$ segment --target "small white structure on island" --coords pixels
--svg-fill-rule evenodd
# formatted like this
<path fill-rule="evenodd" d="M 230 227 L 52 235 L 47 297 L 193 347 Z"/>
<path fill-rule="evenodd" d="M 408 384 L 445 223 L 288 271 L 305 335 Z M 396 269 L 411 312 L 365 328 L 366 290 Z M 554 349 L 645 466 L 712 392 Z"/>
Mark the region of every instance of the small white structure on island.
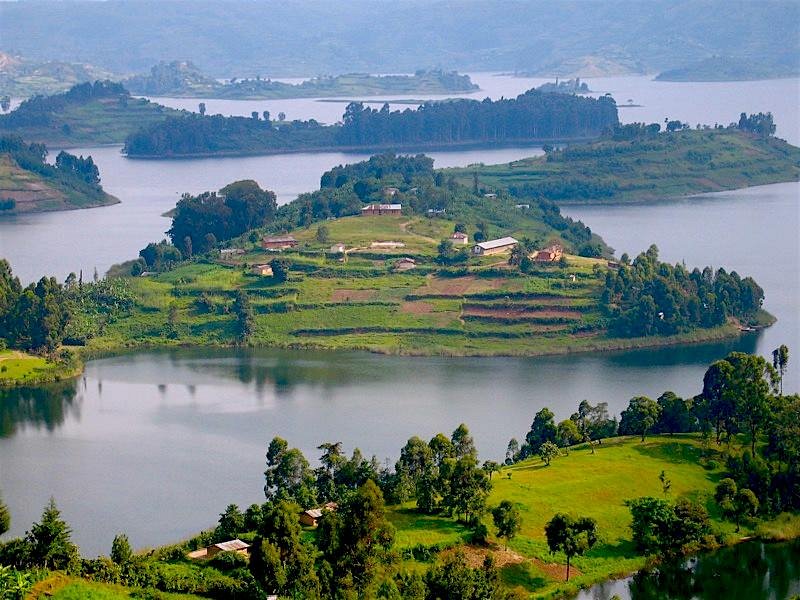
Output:
<path fill-rule="evenodd" d="M 473 246 L 473 254 L 479 256 L 491 255 L 503 253 L 511 250 L 519 241 L 512 237 L 504 237 L 479 243 Z"/>

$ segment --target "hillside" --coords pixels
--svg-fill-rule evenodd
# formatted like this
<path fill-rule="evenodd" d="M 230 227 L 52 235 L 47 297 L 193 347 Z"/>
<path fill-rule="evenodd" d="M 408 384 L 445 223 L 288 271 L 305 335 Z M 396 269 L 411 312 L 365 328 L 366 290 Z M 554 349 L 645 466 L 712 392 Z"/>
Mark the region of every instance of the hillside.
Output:
<path fill-rule="evenodd" d="M 615 72 L 659 72 L 713 55 L 743 55 L 760 61 L 783 51 L 800 54 L 798 3 L 791 0 L 752 2 L 748 0 L 615 0 L 588 3 L 582 0 L 564 0 L 557 3 L 523 2 L 504 3 L 501 10 L 490 0 L 460 3 L 457 10 L 447 0 L 411 0 L 403 2 L 352 1 L 344 12 L 338 4 L 306 0 L 263 4 L 239 0 L 188 5 L 180 0 L 143 0 L 136 3 L 46 0 L 38 2 L 0 2 L 3 44 L 35 59 L 90 60 L 115 72 L 136 72 L 151 68 L 154 56 L 170 60 L 192 60 L 212 77 L 289 77 L 352 72 L 379 73 L 406 73 L 432 66 L 469 71 L 536 71 L 547 75 L 566 74 L 585 76 Z"/>
<path fill-rule="evenodd" d="M 0 117 L 0 134 L 16 134 L 28 141 L 63 147 L 122 143 L 128 135 L 139 127 L 156 123 L 179 112 L 142 99 L 133 98 L 121 85 L 107 82 L 82 83 L 63 93 L 52 96 L 36 96 L 22 103 L 17 109 Z"/>
<path fill-rule="evenodd" d="M 774 137 L 758 136 L 735 129 L 686 130 L 626 139 L 624 134 L 590 144 L 569 146 L 561 150 L 552 150 L 546 156 L 526 159 L 503 165 L 447 170 L 465 184 L 471 182 L 477 172 L 481 184 L 490 188 L 508 189 L 512 195 L 527 195 L 540 196 L 557 203 L 582 202 L 637 202 L 774 183 L 799 180 L 800 176 L 800 149 Z"/>
<path fill-rule="evenodd" d="M 115 76 L 110 71 L 88 64 L 59 61 L 55 60 L 40 62 L 0 52 L 0 96 L 6 95 L 16 98 L 25 98 L 37 95 L 49 95 L 65 91 L 77 84 L 99 80 L 111 79 Z"/>
<path fill-rule="evenodd" d="M 659 81 L 733 81 L 756 80 L 787 77 L 797 77 L 800 73 L 800 59 L 797 54 L 787 52 L 762 60 L 755 60 L 748 58 L 725 56 L 714 56 L 664 71 L 658 74 L 655 79 Z"/>
<path fill-rule="evenodd" d="M 56 165 L 47 164 L 42 153 L 43 147 L 29 146 L 13 136 L 0 136 L 0 216 L 11 214 L 85 208 L 119 203 L 118 199 L 104 192 L 99 183 L 99 172 L 89 156 L 85 159 L 62 153 L 57 158 Z"/>
<path fill-rule="evenodd" d="M 208 77 L 190 62 L 174 61 L 170 63 L 160 63 L 151 68 L 149 74 L 136 76 L 123 81 L 124 86 L 134 94 L 194 98 L 257 99 L 277 99 L 332 96 L 370 96 L 386 94 L 420 93 L 439 94 L 469 92 L 479 89 L 466 75 L 438 70 L 418 71 L 412 75 L 395 75 L 379 76 L 357 73 L 315 78 L 294 84 L 259 77 L 242 79 L 234 78 L 224 82 Z"/>

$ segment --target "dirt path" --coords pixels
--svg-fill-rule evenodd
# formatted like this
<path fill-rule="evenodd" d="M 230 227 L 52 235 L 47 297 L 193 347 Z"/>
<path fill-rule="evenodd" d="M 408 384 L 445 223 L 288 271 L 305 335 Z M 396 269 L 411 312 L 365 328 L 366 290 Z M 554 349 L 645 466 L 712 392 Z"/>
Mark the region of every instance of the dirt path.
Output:
<path fill-rule="evenodd" d="M 413 221 L 407 221 L 399 225 L 400 229 L 405 233 L 412 235 L 418 238 L 429 242 L 437 245 L 440 241 L 417 233 L 413 231 L 408 231 L 407 228 Z"/>

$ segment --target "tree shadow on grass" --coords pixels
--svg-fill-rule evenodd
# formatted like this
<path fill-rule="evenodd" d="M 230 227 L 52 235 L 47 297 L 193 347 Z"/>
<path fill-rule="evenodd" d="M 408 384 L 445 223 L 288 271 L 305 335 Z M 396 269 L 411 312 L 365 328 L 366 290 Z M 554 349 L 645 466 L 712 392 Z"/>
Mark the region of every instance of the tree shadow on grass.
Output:
<path fill-rule="evenodd" d="M 504 584 L 514 587 L 519 586 L 523 587 L 525 590 L 533 592 L 546 586 L 550 582 L 529 562 L 525 561 L 520 563 L 510 564 L 502 568 L 500 576 Z"/>

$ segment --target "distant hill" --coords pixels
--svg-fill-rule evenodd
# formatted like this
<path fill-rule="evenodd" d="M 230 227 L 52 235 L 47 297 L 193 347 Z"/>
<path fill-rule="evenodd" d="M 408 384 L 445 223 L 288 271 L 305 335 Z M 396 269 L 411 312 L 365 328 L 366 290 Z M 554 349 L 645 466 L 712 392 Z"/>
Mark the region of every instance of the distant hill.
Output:
<path fill-rule="evenodd" d="M 92 65 L 60 61 L 36 61 L 0 52 L 0 96 L 21 97 L 25 98 L 41 94 L 48 95 L 65 91 L 77 84 L 115 78 L 114 74 L 107 70 L 96 67 Z"/>
<path fill-rule="evenodd" d="M 28 141 L 63 147 L 104 144 L 119 144 L 132 132 L 142 126 L 151 125 L 171 115 L 179 112 L 142 99 L 132 98 L 125 88 L 118 84 L 106 81 L 80 84 L 61 94 L 50 96 L 36 96 L 25 101 L 15 110 L 0 117 L 0 134 L 16 134 Z"/>
<path fill-rule="evenodd" d="M 0 136 L 0 216 L 11 214 L 85 208 L 119 203 L 118 199 L 108 194 L 102 189 L 98 170 L 90 157 L 77 157 L 62 151 L 57 157 L 54 165 L 46 164 L 45 159 L 46 148 L 39 144 L 27 144 L 15 136 Z"/>
<path fill-rule="evenodd" d="M 186 61 L 174 61 L 170 63 L 160 63 L 151 68 L 149 74 L 131 77 L 123 82 L 126 88 L 135 94 L 195 98 L 260 99 L 275 99 L 356 95 L 365 96 L 386 94 L 421 93 L 443 94 L 474 91 L 479 89 L 466 75 L 438 70 L 418 71 L 413 75 L 400 75 L 378 76 L 366 74 L 349 74 L 326 77 L 317 77 L 295 84 L 259 78 L 241 79 L 235 78 L 224 83 L 206 76 L 193 63 Z"/>
<path fill-rule="evenodd" d="M 766 60 L 755 61 L 750 59 L 727 56 L 717 56 L 706 58 L 678 68 L 668 70 L 658 74 L 655 79 L 661 81 L 733 81 L 756 80 L 787 77 L 797 77 L 800 73 L 800 55 L 796 54 L 785 53 Z"/>
<path fill-rule="evenodd" d="M 0 2 L 0 45 L 38 60 L 88 61 L 115 72 L 141 72 L 160 60 L 191 60 L 212 77 L 260 77 L 313 76 L 323 73 L 408 73 L 423 67 L 479 71 L 525 71 L 550 76 L 596 76 L 602 74 L 657 73 L 714 55 L 735 55 L 758 61 L 783 51 L 800 55 L 800 4 L 794 0 L 684 0 L 526 1 L 474 0 L 456 3 L 451 0 L 405 0 L 401 2 L 351 0 L 344 11 L 340 3 L 314 0 L 288 0 L 284 2 L 253 2 L 249 0 L 138 0 L 134 2 L 97 2 L 89 0 L 38 0 L 34 2 Z"/>

